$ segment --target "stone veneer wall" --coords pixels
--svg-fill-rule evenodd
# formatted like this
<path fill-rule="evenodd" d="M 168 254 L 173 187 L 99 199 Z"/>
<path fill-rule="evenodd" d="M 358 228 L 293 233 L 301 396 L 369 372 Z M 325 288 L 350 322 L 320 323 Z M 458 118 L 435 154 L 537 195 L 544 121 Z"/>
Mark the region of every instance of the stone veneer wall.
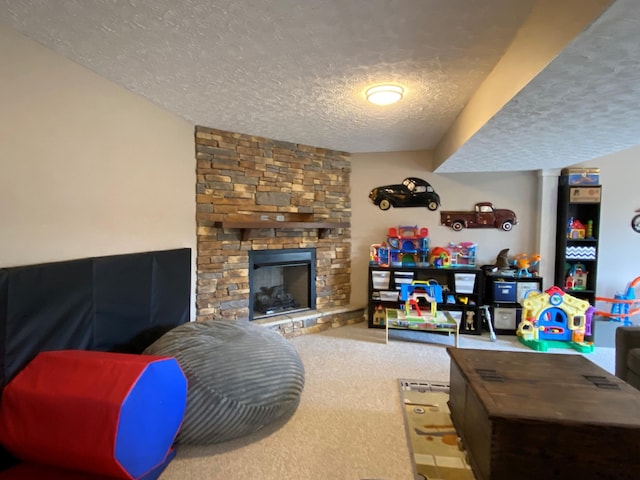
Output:
<path fill-rule="evenodd" d="M 316 282 L 318 319 L 330 324 L 353 322 L 362 312 L 355 315 L 326 314 L 334 308 L 348 306 L 350 299 L 351 244 L 349 228 L 330 229 L 325 238 L 319 238 L 317 229 L 251 229 L 248 240 L 242 242 L 240 230 L 217 228 L 214 223 L 243 214 L 251 216 L 286 214 L 312 214 L 314 221 L 350 222 L 350 157 L 347 153 L 196 126 L 195 135 L 197 166 L 197 268 L 196 313 L 198 321 L 213 319 L 243 319 L 249 316 L 248 250 L 316 247 Z M 304 330 L 314 326 L 304 321 L 297 326 Z"/>

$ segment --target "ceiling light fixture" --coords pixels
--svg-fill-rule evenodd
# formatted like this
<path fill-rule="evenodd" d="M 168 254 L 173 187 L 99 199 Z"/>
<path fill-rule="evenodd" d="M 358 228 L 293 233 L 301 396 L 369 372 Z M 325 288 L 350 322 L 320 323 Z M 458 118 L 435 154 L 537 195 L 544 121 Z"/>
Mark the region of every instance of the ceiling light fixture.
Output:
<path fill-rule="evenodd" d="M 397 102 L 403 98 L 404 88 L 398 85 L 377 85 L 366 90 L 366 97 L 369 102 L 378 105 L 389 105 Z"/>

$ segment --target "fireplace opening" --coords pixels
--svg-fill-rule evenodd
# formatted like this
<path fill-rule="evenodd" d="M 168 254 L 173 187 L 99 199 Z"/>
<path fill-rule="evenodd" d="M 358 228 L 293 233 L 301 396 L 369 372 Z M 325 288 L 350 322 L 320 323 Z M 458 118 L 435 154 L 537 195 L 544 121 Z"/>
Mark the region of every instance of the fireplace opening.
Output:
<path fill-rule="evenodd" d="M 249 288 L 250 320 L 300 311 L 315 309 L 316 300 L 315 279 L 315 249 L 254 250 L 249 252 Z"/>

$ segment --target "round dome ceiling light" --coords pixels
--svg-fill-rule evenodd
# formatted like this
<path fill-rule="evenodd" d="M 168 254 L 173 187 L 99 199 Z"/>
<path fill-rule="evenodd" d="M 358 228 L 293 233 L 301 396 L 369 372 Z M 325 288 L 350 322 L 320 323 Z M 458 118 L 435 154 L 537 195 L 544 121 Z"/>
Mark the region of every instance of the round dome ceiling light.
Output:
<path fill-rule="evenodd" d="M 366 90 L 366 97 L 369 102 L 378 105 L 389 105 L 397 102 L 403 98 L 404 88 L 398 85 L 377 85 Z"/>

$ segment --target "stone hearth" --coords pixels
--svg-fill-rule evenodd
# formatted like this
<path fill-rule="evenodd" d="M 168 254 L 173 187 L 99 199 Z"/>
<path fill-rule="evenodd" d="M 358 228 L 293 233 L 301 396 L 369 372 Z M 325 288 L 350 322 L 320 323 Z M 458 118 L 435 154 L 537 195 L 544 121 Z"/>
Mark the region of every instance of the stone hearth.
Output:
<path fill-rule="evenodd" d="M 277 330 L 285 336 L 307 333 L 363 320 L 363 309 L 349 307 L 351 262 L 350 228 L 342 226 L 350 224 L 350 158 L 348 153 L 334 151 L 198 126 L 195 133 L 197 168 L 196 200 L 197 204 L 197 271 L 196 310 L 197 320 L 220 319 L 237 320 L 249 317 L 249 250 L 316 248 L 316 309 L 289 315 L 276 316 L 255 321 Z M 269 227 L 245 229 L 222 227 L 221 223 L 238 220 L 265 221 Z M 305 228 L 305 222 L 328 222 L 338 228 Z M 281 226 L 273 227 L 273 221 L 283 221 Z"/>

